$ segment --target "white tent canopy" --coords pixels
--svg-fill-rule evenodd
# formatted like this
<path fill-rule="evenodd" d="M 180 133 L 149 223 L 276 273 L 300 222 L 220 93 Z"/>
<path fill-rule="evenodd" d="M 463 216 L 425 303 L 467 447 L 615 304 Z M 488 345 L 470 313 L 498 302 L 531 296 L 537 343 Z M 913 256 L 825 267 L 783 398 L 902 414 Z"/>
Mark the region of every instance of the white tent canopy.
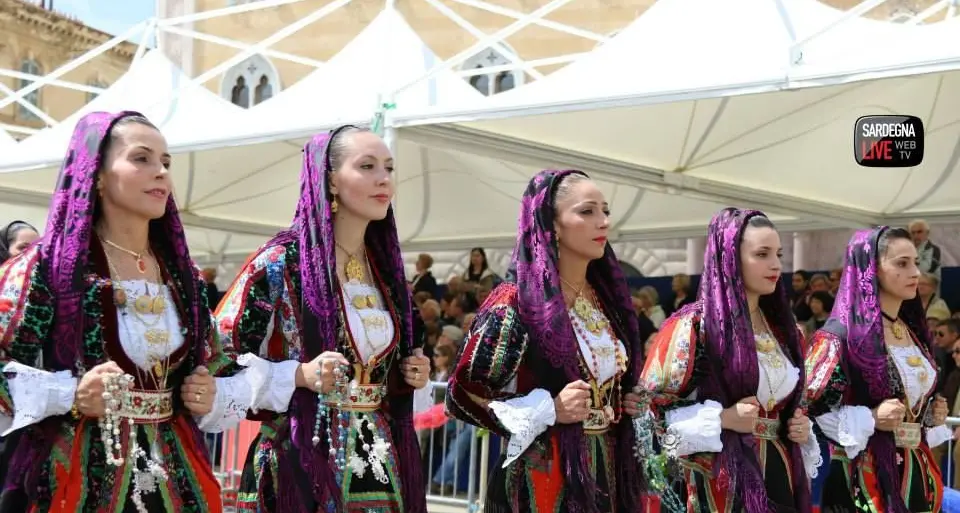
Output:
<path fill-rule="evenodd" d="M 369 123 L 376 111 L 385 103 L 391 104 L 400 112 L 418 113 L 427 106 L 478 106 L 487 99 L 451 70 L 443 71 L 394 97 L 390 93 L 424 75 L 432 66 L 440 61 L 397 11 L 386 8 L 326 64 L 274 97 L 249 110 L 245 125 L 259 134 L 313 132 L 347 123 Z"/>
<path fill-rule="evenodd" d="M 491 108 L 455 111 L 435 110 L 432 116 L 397 118 L 398 126 L 430 125 L 446 120 L 459 122 L 411 129 L 459 151 L 493 152 L 513 161 L 541 159 L 634 180 L 655 189 L 676 188 L 685 197 L 700 197 L 852 227 L 881 221 L 881 214 L 934 216 L 944 208 L 960 219 L 960 177 L 954 177 L 960 131 L 960 98 L 955 93 L 960 77 L 954 73 L 914 73 L 941 69 L 947 54 L 938 45 L 936 68 L 921 68 L 932 62 L 917 50 L 911 63 L 903 51 L 889 65 L 908 69 L 914 76 L 867 81 L 872 76 L 858 68 L 844 68 L 857 63 L 845 55 L 829 62 L 830 53 L 814 49 L 794 68 L 785 67 L 794 40 L 774 1 L 661 0 L 620 35 L 587 57 L 534 84 L 496 97 Z M 864 114 L 915 113 L 927 123 L 926 159 L 918 168 L 877 170 L 857 167 L 852 155 L 854 121 Z M 907 35 L 932 42 L 923 29 L 935 30 L 941 44 L 953 40 L 954 67 L 960 67 L 960 31 L 929 27 L 903 27 L 899 42 L 915 50 Z M 814 31 L 834 21 L 836 13 L 830 9 L 812 8 L 807 0 L 797 1 L 805 9 L 801 30 Z M 852 19 L 854 33 L 835 36 L 837 41 L 886 28 L 882 23 Z M 813 88 L 792 84 L 793 76 L 809 79 L 804 86 L 815 85 L 813 78 L 836 86 Z M 816 76 L 825 69 L 833 71 L 830 77 Z M 803 68 L 808 57 L 814 62 L 809 70 Z"/>
<path fill-rule="evenodd" d="M 12 169 L 18 170 L 48 166 L 62 159 L 76 123 L 89 112 L 132 110 L 141 112 L 164 133 L 171 148 L 198 145 L 213 138 L 222 138 L 225 130 L 242 123 L 244 111 L 219 97 L 205 88 L 196 84 L 159 51 L 153 50 L 134 63 L 126 73 L 105 91 L 68 118 L 21 141 L 15 151 L 0 160 L 0 172 Z"/>

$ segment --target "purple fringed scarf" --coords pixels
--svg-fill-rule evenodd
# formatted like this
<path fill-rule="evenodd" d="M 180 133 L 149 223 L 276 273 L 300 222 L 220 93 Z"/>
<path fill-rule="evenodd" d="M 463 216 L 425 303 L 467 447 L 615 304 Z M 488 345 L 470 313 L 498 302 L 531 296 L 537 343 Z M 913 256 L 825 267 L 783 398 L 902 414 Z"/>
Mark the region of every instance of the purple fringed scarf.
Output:
<path fill-rule="evenodd" d="M 583 378 L 579 364 L 579 348 L 561 290 L 561 284 L 557 268 L 558 248 L 555 235 L 553 197 L 562 179 L 573 173 L 587 175 L 578 171 L 544 170 L 531 180 L 523 196 L 516 244 L 506 280 L 518 284 L 518 313 L 537 358 L 547 365 L 560 371 L 542 378 L 542 385 L 555 396 L 569 383 Z M 586 277 L 595 290 L 618 335 L 626 347 L 630 364 L 627 373 L 623 378 L 624 390 L 629 391 L 639 378 L 643 363 L 637 324 L 627 285 L 614 252 L 608 243 L 603 257 L 590 263 Z M 560 460 L 567 484 L 568 511 L 575 513 L 596 511 L 597 486 L 589 470 L 583 430 L 580 424 L 558 425 L 553 428 L 558 432 Z M 641 484 L 637 463 L 633 457 L 615 457 L 619 501 L 625 508 L 635 508 L 639 503 Z M 623 419 L 617 427 L 618 455 L 633 455 L 634 437 L 631 423 Z"/>
<path fill-rule="evenodd" d="M 759 372 L 755 341 L 742 277 L 740 247 L 744 231 L 750 218 L 764 215 L 758 211 L 727 208 L 715 215 L 709 226 L 704 265 L 697 302 L 690 307 L 702 310 L 703 343 L 711 366 L 699 389 L 699 400 L 713 399 L 726 409 L 744 398 L 757 395 Z M 753 434 L 741 434 L 728 430 L 722 430 L 723 449 L 716 461 L 715 470 L 721 478 L 728 479 L 736 498 L 741 500 L 746 513 L 762 513 L 771 511 Z M 787 294 L 781 280 L 772 295 L 761 297 L 759 306 L 780 340 L 786 342 L 785 351 L 793 364 L 800 369 L 800 377 L 793 398 L 780 417 L 783 422 L 791 418 L 799 405 L 805 380 L 801 344 Z M 789 441 L 784 441 L 790 452 L 797 511 L 808 511 L 810 503 L 809 487 L 799 446 Z"/>
<path fill-rule="evenodd" d="M 77 123 L 54 190 L 45 231 L 40 242 L 41 264 L 46 282 L 53 296 L 55 311 L 50 340 L 56 342 L 52 351 L 45 351 L 45 367 L 56 371 L 71 370 L 79 375 L 85 371 L 83 349 L 84 323 L 82 307 L 83 297 L 89 286 L 84 278 L 90 269 L 90 243 L 94 233 L 94 213 L 98 198 L 96 187 L 97 175 L 104 162 L 105 143 L 114 125 L 122 118 L 142 115 L 136 112 L 125 111 L 118 113 L 94 112 L 86 115 Z M 182 303 L 187 309 L 181 321 L 186 329 L 186 344 L 193 345 L 193 362 L 204 362 L 209 328 L 209 312 L 206 305 L 201 305 L 201 291 L 197 284 L 194 264 L 189 254 L 184 231 L 173 195 L 170 195 L 164 216 L 150 222 L 150 244 L 165 263 L 175 283 L 179 284 Z M 41 437 L 34 435 L 35 444 L 20 444 L 9 476 L 36 476 L 34 470 L 50 451 L 51 436 Z M 190 422 L 196 439 L 203 440 L 195 424 Z"/>
<path fill-rule="evenodd" d="M 882 401 L 896 396 L 895 384 L 890 376 L 888 355 L 883 334 L 883 319 L 878 295 L 879 285 L 877 275 L 879 238 L 888 227 L 879 227 L 872 230 L 862 230 L 854 234 L 848 243 L 842 279 L 830 317 L 822 329 L 837 336 L 842 342 L 843 352 L 842 365 L 854 395 L 854 403 L 872 408 L 878 406 Z M 901 495 L 896 460 L 896 446 L 892 432 L 876 431 L 869 439 L 867 449 L 874 458 L 875 473 L 889 513 L 907 513 L 908 509 Z M 920 297 L 902 303 L 899 316 L 908 326 L 926 350 L 931 344 Z"/>
<path fill-rule="evenodd" d="M 305 346 L 300 361 L 309 362 L 323 351 L 336 351 L 340 321 L 338 301 L 339 287 L 336 272 L 335 245 L 328 179 L 331 172 L 328 153 L 330 142 L 349 125 L 317 135 L 305 145 L 303 165 L 300 180 L 301 192 L 291 229 L 279 233 L 266 246 L 286 244 L 296 241 L 299 245 L 302 288 L 302 339 Z M 292 513 L 315 513 L 308 500 L 318 507 L 341 502 L 341 493 L 327 461 L 328 448 L 325 439 L 315 447 L 312 442 L 312 431 L 317 409 L 317 394 L 299 388 L 294 395 L 289 409 L 291 450 L 284 449 L 282 444 L 276 445 L 281 475 L 277 492 L 277 510 Z M 383 220 L 370 222 L 366 230 L 365 239 L 371 264 L 376 267 L 389 289 L 390 300 L 394 301 L 401 325 L 396 328 L 400 335 L 400 356 L 408 356 L 415 346 L 412 328 L 411 305 L 392 205 Z M 394 447 L 396 451 L 405 511 L 416 513 L 426 513 L 425 489 L 420 470 L 420 445 L 413 427 L 412 394 L 391 395 L 389 406 Z M 293 476 L 293 464 L 303 468 L 315 487 L 311 491 L 297 490 L 297 481 Z M 290 460 L 294 453 L 299 455 L 299 461 Z"/>

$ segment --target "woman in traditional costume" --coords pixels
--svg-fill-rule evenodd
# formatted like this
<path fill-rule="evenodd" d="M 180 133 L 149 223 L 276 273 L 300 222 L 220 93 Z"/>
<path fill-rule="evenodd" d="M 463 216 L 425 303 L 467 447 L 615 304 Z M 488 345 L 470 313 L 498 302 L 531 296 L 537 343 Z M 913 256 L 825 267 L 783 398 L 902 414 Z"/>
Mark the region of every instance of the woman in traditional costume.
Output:
<path fill-rule="evenodd" d="M 239 511 L 297 513 L 333 512 L 426 513 L 425 494 L 421 471 L 421 458 L 412 415 L 413 390 L 427 386 L 430 364 L 414 339 L 411 306 L 391 201 L 395 188 L 392 154 L 380 138 L 367 130 L 347 126 L 314 137 L 305 147 L 300 196 L 293 224 L 251 256 L 225 295 L 217 311 L 217 328 L 223 342 L 236 348 L 241 363 L 254 358 L 278 362 L 283 367 L 265 378 L 274 381 L 273 397 L 254 418 L 262 421 L 260 433 L 253 443 L 244 468 L 238 503 Z"/>
<path fill-rule="evenodd" d="M 917 288 L 920 272 L 917 266 L 917 251 L 906 230 L 882 227 L 855 233 L 848 244 L 842 280 L 831 316 L 824 327 L 814 334 L 807 360 L 807 382 L 805 398 L 809 412 L 828 441 L 830 461 L 816 487 L 823 490 L 815 500 L 823 512 L 880 513 L 939 512 L 943 488 L 940 470 L 929 449 L 951 439 L 951 431 L 944 426 L 948 410 L 945 399 L 934 396 L 938 374 Z"/>
<path fill-rule="evenodd" d="M 166 142 L 158 130 L 138 113 L 109 114 L 97 112 L 86 115 L 76 126 L 54 193 L 43 239 L 0 267 L 0 344 L 5 366 L 0 382 L 0 419 L 5 433 L 22 432 L 6 480 L 2 511 L 63 512 L 222 512 L 219 489 L 193 416 L 209 413 L 218 391 L 211 374 L 231 361 L 212 339 L 203 283 L 191 260 L 173 196 Z"/>
<path fill-rule="evenodd" d="M 640 511 L 640 478 L 634 453 L 633 427 L 629 421 L 621 422 L 622 382 L 631 388 L 640 368 L 633 356 L 641 353 L 630 295 L 616 256 L 606 240 L 609 224 L 608 204 L 599 188 L 580 171 L 543 171 L 531 180 L 523 197 L 518 237 L 506 281 L 496 288 L 478 312 L 449 382 L 446 407 L 453 416 L 509 439 L 499 464 L 491 476 L 484 510 L 489 513 L 608 512 Z"/>
<path fill-rule="evenodd" d="M 666 449 L 681 459 L 685 488 L 679 498 L 689 512 L 742 512 L 753 513 L 809 511 L 809 476 L 819 465 L 819 451 L 815 438 L 810 434 L 811 424 L 799 407 L 804 382 L 801 340 L 781 278 L 781 242 L 773 225 L 761 212 L 726 208 L 711 219 L 698 298 L 665 321 L 650 348 L 641 381 L 652 398 L 653 409 L 666 426 Z"/>

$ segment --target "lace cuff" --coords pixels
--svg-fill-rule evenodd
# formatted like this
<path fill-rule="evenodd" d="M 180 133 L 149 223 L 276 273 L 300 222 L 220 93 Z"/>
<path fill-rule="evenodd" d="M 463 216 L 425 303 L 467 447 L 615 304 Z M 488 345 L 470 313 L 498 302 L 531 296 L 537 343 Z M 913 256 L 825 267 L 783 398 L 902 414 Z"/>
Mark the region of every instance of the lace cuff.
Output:
<path fill-rule="evenodd" d="M 546 390 L 537 388 L 525 396 L 516 397 L 505 401 L 492 401 L 489 406 L 499 422 L 510 434 L 506 458 L 503 465 L 504 469 L 512 463 L 534 442 L 536 438 L 556 422 L 556 414 L 553 397 Z"/>
<path fill-rule="evenodd" d="M 854 458 L 865 449 L 869 440 L 875 430 L 875 423 L 871 410 L 864 406 L 843 406 L 838 410 L 829 412 L 815 418 L 826 436 L 844 448 L 849 458 Z"/>
<path fill-rule="evenodd" d="M 722 406 L 716 401 L 709 400 L 705 402 L 666 411 L 666 418 L 667 430 L 678 436 L 677 456 L 681 457 L 703 452 L 721 452 L 723 447 L 721 436 L 722 429 L 720 416 L 723 410 Z"/>
<path fill-rule="evenodd" d="M 27 366 L 17 362 L 10 362 L 2 369 L 7 376 L 9 393 L 14 407 L 13 421 L 0 436 L 5 436 L 19 429 L 36 423 L 48 417 L 67 414 L 73 407 L 78 381 L 70 372 L 65 370 L 54 373 Z"/>
<path fill-rule="evenodd" d="M 952 431 L 945 425 L 940 425 L 926 430 L 926 440 L 929 447 L 932 448 L 936 447 L 952 439 L 953 435 Z"/>
<path fill-rule="evenodd" d="M 206 415 L 196 418 L 198 426 L 202 431 L 214 433 L 221 432 L 234 426 L 246 417 L 247 410 L 257 411 L 261 409 L 282 413 L 286 411 L 295 388 L 296 371 L 299 365 L 298 361 L 269 362 L 250 353 L 246 353 L 237 358 L 237 363 L 245 368 L 232 377 L 216 378 L 216 395 L 212 411 Z"/>
<path fill-rule="evenodd" d="M 823 459 L 818 440 L 813 430 L 813 421 L 808 420 L 809 424 L 809 436 L 807 442 L 800 446 L 802 459 L 808 478 L 813 479 L 817 477 L 819 468 L 823 463 Z"/>

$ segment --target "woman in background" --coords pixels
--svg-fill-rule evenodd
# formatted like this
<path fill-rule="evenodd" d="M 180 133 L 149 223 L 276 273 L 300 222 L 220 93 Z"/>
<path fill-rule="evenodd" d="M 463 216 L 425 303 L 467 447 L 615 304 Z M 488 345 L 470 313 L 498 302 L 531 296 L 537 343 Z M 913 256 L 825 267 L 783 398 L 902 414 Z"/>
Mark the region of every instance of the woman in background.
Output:
<path fill-rule="evenodd" d="M 31 224 L 18 220 L 10 223 L 0 230 L 0 264 L 21 253 L 35 241 L 39 238 L 39 233 Z"/>

